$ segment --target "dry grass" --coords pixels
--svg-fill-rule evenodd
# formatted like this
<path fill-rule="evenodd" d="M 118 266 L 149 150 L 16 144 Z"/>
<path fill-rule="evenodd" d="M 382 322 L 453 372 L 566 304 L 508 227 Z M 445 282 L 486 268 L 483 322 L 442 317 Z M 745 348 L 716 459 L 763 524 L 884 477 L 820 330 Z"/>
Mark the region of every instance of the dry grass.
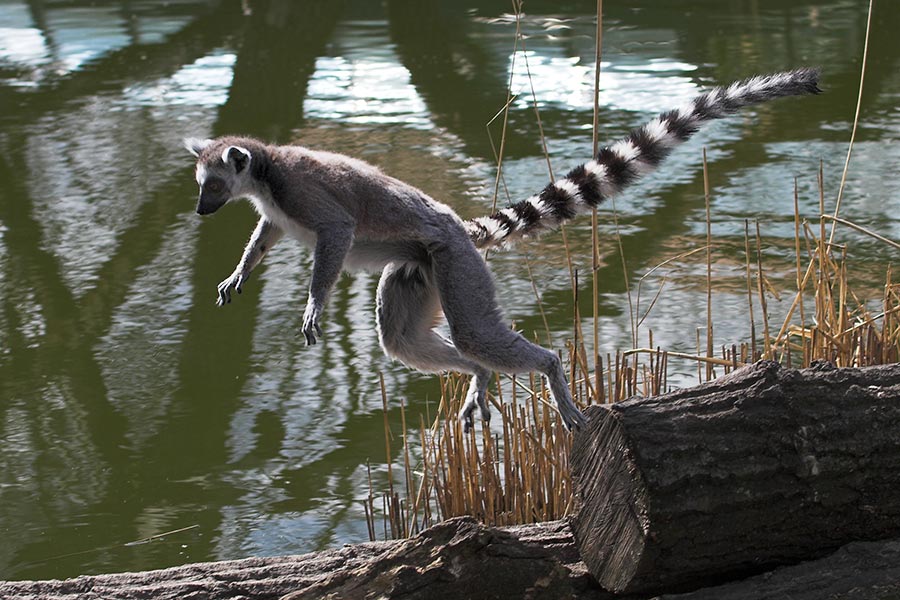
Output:
<path fill-rule="evenodd" d="M 572 339 L 565 345 L 571 390 L 579 406 L 614 402 L 635 396 L 653 396 L 667 391 L 670 359 L 695 362 L 700 383 L 761 359 L 776 360 L 789 367 L 801 368 L 823 359 L 844 367 L 891 363 L 900 360 L 900 284 L 894 283 L 892 269 L 887 269 L 881 298 L 860 298 L 851 286 L 853 267 L 847 246 L 834 243 L 837 225 L 858 231 L 896 250 L 900 244 L 838 216 L 859 114 L 858 105 L 834 214 L 826 214 L 822 167 L 819 171 L 819 215 L 813 223 L 801 218 L 796 181 L 794 186 L 795 228 L 794 244 L 796 272 L 792 290 L 778 290 L 765 271 L 760 223 L 745 225 L 744 253 L 750 339 L 717 350 L 713 349 L 713 254 L 715 243 L 710 234 L 709 183 L 704 149 L 704 194 L 706 202 L 706 244 L 673 257 L 647 272 L 637 285 L 635 301 L 622 254 L 630 312 L 633 348 L 604 358 L 598 353 L 598 284 L 599 257 L 596 210 L 593 216 L 593 353 L 586 351 L 577 299 L 580 287 L 567 241 L 567 259 L 572 282 L 574 312 Z M 545 387 L 532 376 L 526 383 L 514 378 L 490 398 L 496 410 L 491 429 L 479 427 L 464 435 L 456 416 L 466 391 L 467 379 L 452 375 L 442 378 L 442 393 L 438 413 L 429 427 L 420 416 L 415 463 L 409 445 L 413 439 L 403 410 L 403 492 L 396 491 L 391 465 L 394 459 L 388 418 L 384 418 L 389 489 L 376 496 L 370 483 L 365 505 L 370 537 L 374 541 L 379 513 L 384 538 L 406 537 L 440 520 L 459 515 L 471 515 L 490 525 L 508 525 L 563 518 L 573 510 L 573 495 L 568 460 L 572 437 L 562 426 Z M 647 347 L 638 347 L 638 329 L 659 298 L 655 296 L 646 312 L 640 314 L 641 284 L 654 270 L 706 251 L 707 319 L 704 338 L 696 331 L 697 354 L 668 352 L 655 346 L 651 330 Z M 768 296 L 794 295 L 782 324 L 769 323 Z M 505 108 L 494 199 L 501 188 L 506 119 L 511 94 Z M 518 17 L 515 42 L 525 48 Z M 598 0 L 598 66 L 602 1 Z M 542 139 L 551 180 L 553 176 L 543 134 Z M 865 72 L 865 54 L 860 79 L 860 99 Z M 521 10 L 521 0 L 512 0 L 517 16 Z M 758 330 L 754 314 L 760 314 L 762 332 Z M 598 137 L 595 105 L 594 146 Z M 382 382 L 386 415 L 388 401 Z"/>
<path fill-rule="evenodd" d="M 793 298 L 783 323 L 769 323 L 765 300 L 777 291 L 763 265 L 759 225 L 746 224 L 745 267 L 751 323 L 755 304 L 763 324 L 762 337 L 713 350 L 711 339 L 697 332 L 697 354 L 668 352 L 654 346 L 651 331 L 648 347 L 636 347 L 605 358 L 587 353 L 577 325 L 565 351 L 573 395 L 580 406 L 618 401 L 635 396 L 651 396 L 666 392 L 670 360 L 696 362 L 699 382 L 709 380 L 760 359 L 776 360 L 787 366 L 801 368 L 822 358 L 842 367 L 890 363 L 900 361 L 900 283 L 894 283 L 892 269 L 887 269 L 881 298 L 860 299 L 851 285 L 853 267 L 847 246 L 828 243 L 829 225 L 835 218 L 823 212 L 815 224 L 802 219 L 795 209 L 796 288 L 779 292 Z M 476 426 L 468 435 L 463 433 L 456 416 L 467 386 L 467 378 L 451 375 L 442 378 L 442 393 L 437 415 L 429 427 L 420 416 L 416 434 L 409 432 L 403 412 L 403 491 L 391 488 L 377 498 L 371 490 L 366 502 L 370 536 L 375 539 L 376 512 L 382 514 L 384 538 L 408 536 L 439 520 L 465 514 L 492 525 L 509 525 L 561 518 L 571 513 L 573 500 L 568 458 L 572 439 L 556 417 L 556 410 L 541 381 L 532 377 L 527 380 L 512 378 L 491 397 L 495 413 L 490 429 Z M 841 224 L 889 245 L 894 243 L 850 221 Z M 712 241 L 666 262 L 684 260 L 715 245 Z M 388 424 L 385 420 L 387 463 L 393 460 Z M 410 442 L 417 446 L 415 465 L 411 460 Z M 706 255 L 707 266 L 712 262 L 711 253 Z M 712 276 L 706 285 L 715 287 Z"/>
<path fill-rule="evenodd" d="M 437 418 L 429 428 L 421 419 L 418 430 L 419 462 L 412 466 L 407 445 L 412 436 L 404 424 L 403 435 L 405 450 L 403 454 L 406 493 L 403 497 L 392 488 L 378 499 L 384 516 L 383 531 L 387 538 L 409 536 L 441 519 L 461 515 L 472 515 L 490 525 L 507 525 L 555 519 L 570 512 L 573 498 L 568 460 L 571 437 L 555 417 L 555 408 L 548 400 L 547 394 L 532 378 L 527 385 L 514 381 L 512 398 L 505 399 L 500 396 L 491 398 L 499 414 L 492 428 L 476 427 L 464 434 L 456 416 L 466 391 L 467 380 L 454 374 L 442 378 L 442 396 Z M 376 496 L 371 491 L 365 502 L 371 539 L 375 539 Z M 390 431 L 385 427 L 386 439 L 390 439 Z"/>

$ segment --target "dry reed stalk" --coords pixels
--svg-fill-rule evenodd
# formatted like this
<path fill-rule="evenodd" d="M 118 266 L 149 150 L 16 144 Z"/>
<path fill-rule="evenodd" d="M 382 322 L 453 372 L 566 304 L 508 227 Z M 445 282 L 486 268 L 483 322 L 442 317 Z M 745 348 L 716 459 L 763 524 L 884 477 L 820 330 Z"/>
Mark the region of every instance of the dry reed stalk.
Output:
<path fill-rule="evenodd" d="M 541 142 L 543 153 L 546 163 L 550 180 L 551 182 L 555 179 L 550 159 L 541 117 L 528 59 L 525 36 L 521 34 L 521 30 L 519 23 L 522 14 L 523 0 L 513 0 L 513 5 L 515 12 L 515 16 L 517 23 L 517 37 L 522 50 L 522 55 L 524 60 L 531 93 L 532 103 L 533 108 Z"/>
<path fill-rule="evenodd" d="M 406 498 L 409 500 L 415 498 L 413 491 L 413 480 L 411 470 L 409 446 L 409 436 L 407 435 L 406 414 L 406 403 L 401 400 L 401 428 L 403 432 L 404 473 L 406 488 Z M 415 521 L 416 511 L 412 512 L 413 522 L 408 522 L 405 518 L 403 522 L 405 535 L 408 536 L 415 527 Z"/>
<path fill-rule="evenodd" d="M 574 273 L 573 296 L 573 314 L 572 318 L 573 334 L 573 340 L 571 344 L 567 344 L 569 347 L 570 355 L 574 356 L 577 355 L 579 348 L 583 348 L 583 337 L 581 329 L 581 318 L 579 304 L 579 287 L 578 272 L 576 269 Z M 570 392 L 573 397 L 577 397 L 576 383 L 576 379 L 578 364 L 578 360 L 572 360 L 570 364 L 569 382 Z"/>
<path fill-rule="evenodd" d="M 797 289 L 795 305 L 799 304 L 800 325 L 801 329 L 805 327 L 805 316 L 803 300 L 806 278 L 801 276 L 802 269 L 801 264 L 800 233 L 799 187 L 798 178 L 794 177 L 794 221 L 796 268 L 796 287 Z M 806 347 L 803 348 L 802 364 L 809 364 L 809 358 L 806 351 Z M 792 355 L 789 344 L 785 346 L 788 357 Z M 783 336 L 784 330 L 779 333 L 779 339 Z M 790 315 L 785 320 L 786 324 L 790 318 Z M 793 304 L 791 310 L 793 311 Z"/>
<path fill-rule="evenodd" d="M 823 214 L 821 215 L 823 219 L 842 224 L 871 237 L 896 249 L 900 249 L 900 244 L 866 228 L 850 221 L 841 218 Z"/>
<path fill-rule="evenodd" d="M 544 327 L 547 338 L 547 345 L 552 347 L 552 335 L 546 315 L 540 293 L 537 287 L 531 266 L 531 262 L 527 252 L 524 252 L 523 254 L 531 286 L 535 299 Z"/>
<path fill-rule="evenodd" d="M 749 219 L 744 219 L 745 229 L 745 256 L 746 274 L 747 288 L 748 310 L 751 334 L 751 343 L 750 353 L 751 357 L 756 356 L 756 330 L 753 309 L 753 299 L 751 269 L 750 249 L 749 234 Z"/>
<path fill-rule="evenodd" d="M 383 409 L 383 421 L 385 436 L 385 449 L 387 462 L 388 480 L 391 494 L 393 494 L 393 484 L 392 459 L 391 446 L 390 442 L 392 438 L 388 417 L 388 406 L 386 388 L 383 373 L 378 373 Z"/>
<path fill-rule="evenodd" d="M 762 245 L 759 221 L 757 219 L 756 224 L 756 240 L 758 284 L 758 288 L 760 299 L 760 309 L 762 314 L 764 329 L 764 350 L 765 356 L 774 358 L 774 353 L 770 343 L 770 336 L 767 303 L 765 292 L 765 278 L 763 269 L 762 254 Z"/>
<path fill-rule="evenodd" d="M 855 140 L 861 109 L 867 61 L 873 9 L 874 5 L 874 0 L 869 0 L 866 28 L 863 49 L 857 102 L 849 144 L 838 192 L 835 209 L 833 216 L 835 220 L 830 232 L 829 241 L 829 245 L 833 242 L 839 215 L 853 148 Z"/>
<path fill-rule="evenodd" d="M 374 524 L 375 520 L 374 507 L 374 498 L 371 471 L 371 465 L 367 459 L 366 463 L 368 487 L 369 492 L 367 498 L 363 502 L 367 525 L 369 541 L 376 541 L 376 536 Z"/>
<path fill-rule="evenodd" d="M 695 331 L 696 337 L 696 355 L 699 356 L 701 355 L 701 348 L 700 329 L 698 326 Z M 697 363 L 697 380 L 701 383 L 703 380 L 703 372 L 702 367 L 703 363 L 699 360 Z"/>
<path fill-rule="evenodd" d="M 706 356 L 711 359 L 713 351 L 713 331 L 712 308 L 712 268 L 711 251 L 712 243 L 711 226 L 710 203 L 710 189 L 706 147 L 702 148 L 702 163 L 705 209 L 706 241 L 706 261 L 707 309 L 706 334 Z M 707 381 L 713 379 L 713 371 L 712 364 L 706 361 L 706 377 Z"/>
<path fill-rule="evenodd" d="M 506 187 L 502 169 L 505 149 L 508 120 L 509 108 L 515 98 L 512 92 L 512 81 L 515 71 L 515 63 L 516 53 L 521 35 L 519 14 L 516 10 L 516 29 L 514 39 L 514 45 L 512 55 L 512 60 L 507 87 L 507 97 L 504 106 L 485 126 L 497 164 L 497 169 L 492 200 L 491 212 L 496 211 L 499 192 L 499 188 L 502 181 L 505 189 Z M 503 121 L 502 126 L 499 152 L 495 149 L 493 139 L 490 130 L 490 126 L 493 122 L 501 113 L 503 116 Z M 513 3 L 515 9 L 515 0 Z M 509 196 L 508 189 L 507 196 Z"/>
<path fill-rule="evenodd" d="M 599 340 L 599 273 L 600 265 L 599 242 L 599 223 L 597 210 L 595 206 L 591 212 L 592 246 L 592 267 L 593 305 L 592 324 L 594 359 L 595 391 L 594 400 L 599 403 L 600 399 L 596 394 L 602 387 L 602 379 L 600 363 Z M 597 0 L 595 50 L 594 90 L 593 105 L 592 142 L 592 157 L 597 157 L 599 150 L 599 85 L 601 65 L 603 21 L 602 0 Z"/>

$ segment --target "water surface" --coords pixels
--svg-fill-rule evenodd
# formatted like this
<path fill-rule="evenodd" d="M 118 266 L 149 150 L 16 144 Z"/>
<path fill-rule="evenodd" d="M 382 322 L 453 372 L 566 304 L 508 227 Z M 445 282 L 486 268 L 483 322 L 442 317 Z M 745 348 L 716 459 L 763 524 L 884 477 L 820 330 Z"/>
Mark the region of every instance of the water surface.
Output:
<path fill-rule="evenodd" d="M 362 507 L 369 462 L 378 487 L 387 480 L 378 372 L 383 372 L 391 404 L 390 423 L 399 433 L 401 400 L 407 404 L 410 423 L 432 411 L 440 390 L 436 378 L 414 373 L 382 356 L 373 328 L 375 274 L 357 274 L 341 278 L 324 319 L 325 342 L 307 349 L 299 332 L 311 253 L 288 240 L 281 242 L 233 304 L 215 308 L 215 285 L 231 271 L 255 222 L 251 208 L 239 204 L 202 221 L 193 211 L 196 183 L 181 137 L 242 133 L 342 152 L 368 160 L 472 217 L 491 210 L 501 118 L 490 123 L 512 94 L 498 202 L 502 205 L 537 192 L 550 178 L 534 111 L 538 108 L 554 175 L 590 157 L 594 47 L 594 2 L 527 1 L 520 23 L 526 46 L 515 46 L 516 21 L 507 2 L 328 1 L 234 1 L 30 2 L 0 1 L 0 432 L 0 579 L 20 579 L 156 568 L 196 561 L 295 553 L 367 539 Z M 822 66 L 825 96 L 773 102 L 707 128 L 652 176 L 615 202 L 628 276 L 618 255 L 612 206 L 601 209 L 601 353 L 632 346 L 628 295 L 648 271 L 672 256 L 706 243 L 701 148 L 709 158 L 714 246 L 716 344 L 746 341 L 750 334 L 743 280 L 744 220 L 760 221 L 773 280 L 792 278 L 794 178 L 803 215 L 818 214 L 816 170 L 824 162 L 828 210 L 833 207 L 855 107 L 865 26 L 865 3 L 845 0 L 641 2 L 607 3 L 601 81 L 601 137 L 614 138 L 705 88 L 757 73 L 808 65 Z M 900 161 L 900 47 L 894 39 L 900 13 L 884 2 L 875 18 L 859 130 L 841 215 L 896 239 Z M 571 338 L 573 302 L 560 236 L 552 234 L 490 258 L 507 316 L 526 332 L 544 331 L 529 266 L 557 348 Z M 642 312 L 661 284 L 664 290 L 637 335 L 671 349 L 694 352 L 696 328 L 705 326 L 705 260 L 700 253 L 656 272 L 642 283 Z M 840 230 L 862 289 L 876 296 L 894 251 L 856 233 Z M 590 222 L 578 222 L 567 230 L 585 286 L 590 265 Z M 693 366 L 673 364 L 673 382 L 690 384 Z M 581 315 L 590 315 L 590 288 L 583 287 Z M 184 527 L 188 530 L 143 544 L 139 540 Z M 768 305 L 775 318 L 787 308 L 773 296 Z"/>

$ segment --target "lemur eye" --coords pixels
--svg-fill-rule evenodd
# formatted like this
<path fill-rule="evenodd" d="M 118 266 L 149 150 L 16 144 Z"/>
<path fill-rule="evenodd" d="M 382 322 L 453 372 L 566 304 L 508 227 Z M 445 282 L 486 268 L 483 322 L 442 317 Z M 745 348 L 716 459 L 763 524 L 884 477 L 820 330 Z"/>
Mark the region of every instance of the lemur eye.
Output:
<path fill-rule="evenodd" d="M 222 191 L 223 187 L 222 182 L 214 179 L 206 183 L 206 188 L 210 191 L 216 193 Z"/>

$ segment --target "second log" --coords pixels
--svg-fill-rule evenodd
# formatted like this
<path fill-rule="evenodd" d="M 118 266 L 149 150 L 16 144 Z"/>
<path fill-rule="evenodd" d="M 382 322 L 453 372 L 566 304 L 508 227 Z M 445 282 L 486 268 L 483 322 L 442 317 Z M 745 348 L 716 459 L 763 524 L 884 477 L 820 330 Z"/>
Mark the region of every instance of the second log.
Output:
<path fill-rule="evenodd" d="M 583 560 L 606 590 L 631 593 L 693 588 L 824 555 L 848 542 L 900 536 L 900 365 L 836 370 L 826 365 L 801 371 L 782 369 L 776 363 L 761 362 L 708 384 L 647 399 L 632 400 L 587 410 L 588 427 L 575 437 L 572 457 L 573 473 L 582 504 L 572 526 Z"/>

